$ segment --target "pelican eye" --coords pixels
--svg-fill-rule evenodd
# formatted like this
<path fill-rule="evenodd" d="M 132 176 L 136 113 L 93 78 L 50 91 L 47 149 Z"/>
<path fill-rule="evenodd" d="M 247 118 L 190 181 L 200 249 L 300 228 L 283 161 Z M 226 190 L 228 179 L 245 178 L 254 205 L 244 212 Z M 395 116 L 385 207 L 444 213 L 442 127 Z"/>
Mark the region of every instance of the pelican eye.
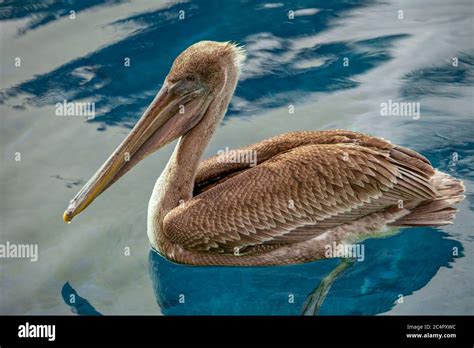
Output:
<path fill-rule="evenodd" d="M 190 74 L 191 75 L 187 75 L 186 78 L 186 80 L 189 82 L 193 82 L 197 79 L 196 78 L 195 76 Z"/>

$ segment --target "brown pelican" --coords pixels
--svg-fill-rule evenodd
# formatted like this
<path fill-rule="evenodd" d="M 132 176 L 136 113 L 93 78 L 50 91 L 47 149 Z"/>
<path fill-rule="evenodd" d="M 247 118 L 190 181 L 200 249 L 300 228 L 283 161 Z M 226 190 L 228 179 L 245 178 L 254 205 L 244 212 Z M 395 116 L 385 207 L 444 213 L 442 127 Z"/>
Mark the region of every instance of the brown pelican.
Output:
<path fill-rule="evenodd" d="M 180 263 L 199 265 L 271 265 L 300 263 L 327 257 L 327 245 L 363 239 L 389 226 L 438 226 L 452 223 L 456 210 L 453 206 L 463 199 L 464 186 L 462 182 L 433 168 L 427 159 L 415 151 L 392 144 L 384 139 L 346 130 L 306 131 L 287 133 L 234 151 L 242 161 L 229 160 L 229 155 L 220 155 L 201 162 L 203 151 L 225 114 L 237 84 L 244 55 L 243 49 L 231 43 L 203 41 L 189 47 L 177 57 L 161 89 L 130 133 L 110 157 L 72 200 L 63 217 L 68 222 L 143 158 L 174 140 L 179 139 L 169 162 L 154 186 L 148 209 L 148 236 L 153 247 L 170 260 Z M 257 165 L 249 165 L 248 159 L 254 153 Z"/>

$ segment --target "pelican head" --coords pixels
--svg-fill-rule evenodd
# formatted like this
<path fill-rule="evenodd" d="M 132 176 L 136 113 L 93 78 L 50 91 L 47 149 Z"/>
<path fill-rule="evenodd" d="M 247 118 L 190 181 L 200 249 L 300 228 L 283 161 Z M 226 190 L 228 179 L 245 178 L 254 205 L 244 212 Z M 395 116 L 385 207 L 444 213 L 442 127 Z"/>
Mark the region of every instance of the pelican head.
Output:
<path fill-rule="evenodd" d="M 185 134 L 205 120 L 210 127 L 219 123 L 225 111 L 236 86 L 240 69 L 240 64 L 244 58 L 243 49 L 229 42 L 224 43 L 209 41 L 201 41 L 189 47 L 176 58 L 170 71 L 165 80 L 161 89 L 132 130 L 114 152 L 71 201 L 63 216 L 64 222 L 69 222 L 87 207 L 91 202 L 124 174 L 145 157 Z"/>

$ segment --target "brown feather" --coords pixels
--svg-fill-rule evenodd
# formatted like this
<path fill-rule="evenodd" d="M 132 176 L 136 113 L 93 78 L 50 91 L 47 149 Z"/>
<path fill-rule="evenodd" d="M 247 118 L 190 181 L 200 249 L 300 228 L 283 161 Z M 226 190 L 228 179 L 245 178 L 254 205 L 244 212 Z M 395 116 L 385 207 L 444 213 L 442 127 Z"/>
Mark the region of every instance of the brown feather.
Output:
<path fill-rule="evenodd" d="M 250 167 L 244 163 L 222 163 L 217 156 L 201 163 L 196 176 L 195 197 L 169 213 L 164 220 L 164 233 L 169 240 L 190 250 L 232 252 L 235 247 L 244 250 L 262 250 L 255 247 L 265 244 L 289 244 L 311 239 L 329 229 L 351 222 L 378 211 L 382 211 L 398 204 L 398 200 L 421 201 L 434 197 L 435 189 L 426 174 L 420 174 L 429 162 L 422 156 L 400 147 L 395 146 L 384 140 L 353 132 L 337 130 L 333 131 L 299 132 L 284 134 L 244 148 L 238 151 L 256 151 L 258 166 Z M 294 208 L 288 207 L 292 200 Z"/>

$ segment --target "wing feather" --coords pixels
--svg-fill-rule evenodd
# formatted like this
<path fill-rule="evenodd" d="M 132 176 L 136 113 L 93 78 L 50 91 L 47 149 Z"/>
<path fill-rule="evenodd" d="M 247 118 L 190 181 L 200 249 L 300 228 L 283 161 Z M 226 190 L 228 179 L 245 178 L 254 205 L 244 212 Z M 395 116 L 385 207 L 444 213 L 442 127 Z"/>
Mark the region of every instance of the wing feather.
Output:
<path fill-rule="evenodd" d="M 386 154 L 369 148 L 348 144 L 304 145 L 277 155 L 210 188 L 169 213 L 164 220 L 164 233 L 172 241 L 186 248 L 203 251 L 208 250 L 230 252 L 236 247 L 243 249 L 264 244 L 291 243 L 312 238 L 326 229 L 352 221 L 371 213 L 397 204 L 399 200 L 423 200 L 430 192 L 427 179 L 414 173 L 408 173 Z"/>
<path fill-rule="evenodd" d="M 236 246 L 241 250 L 260 250 L 265 245 L 276 245 L 293 243 L 313 238 L 327 229 L 353 221 L 371 213 L 396 205 L 400 201 L 422 201 L 437 194 L 428 180 L 434 172 L 428 161 L 414 151 L 393 145 L 382 139 L 346 131 L 327 131 L 323 132 L 300 132 L 290 133 L 238 150 L 243 151 L 256 151 L 258 166 L 250 167 L 244 163 L 226 163 L 215 157 L 206 161 L 201 165 L 196 178 L 196 197 L 167 213 L 164 222 L 164 234 L 172 241 L 186 248 L 201 251 L 232 252 Z"/>

